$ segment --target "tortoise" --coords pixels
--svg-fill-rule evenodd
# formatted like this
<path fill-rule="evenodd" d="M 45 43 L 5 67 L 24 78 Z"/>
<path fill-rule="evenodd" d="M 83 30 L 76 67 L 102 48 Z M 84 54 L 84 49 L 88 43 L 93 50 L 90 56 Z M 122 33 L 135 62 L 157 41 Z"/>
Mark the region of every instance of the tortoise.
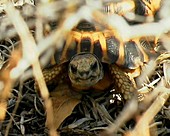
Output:
<path fill-rule="evenodd" d="M 57 50 L 54 55 L 52 59 L 52 67 L 46 68 L 43 72 L 45 80 L 48 85 L 54 82 L 58 83 L 66 79 L 68 83 L 73 90 L 84 92 L 99 91 L 107 90 L 113 88 L 120 92 L 125 100 L 130 99 L 134 96 L 136 88 L 134 78 L 140 75 L 140 68 L 149 60 L 148 55 L 145 50 L 149 47 L 149 51 L 154 51 L 154 47 L 155 45 L 151 47 L 150 43 L 146 45 L 145 42 L 143 45 L 143 40 L 149 42 L 145 37 L 138 38 L 123 42 L 118 34 L 112 29 L 105 30 L 101 31 L 92 23 L 85 20 L 81 20 L 76 27 L 72 29 L 67 38 L 63 47 Z M 112 4 L 113 3 L 107 3 L 104 7 L 104 11 L 111 15 L 115 8 L 122 9 L 117 14 L 123 16 L 125 12 L 123 8 L 123 5 L 128 3 L 133 7 L 127 10 L 135 10 L 135 14 L 146 16 L 153 16 L 160 7 L 160 0 L 156 3 L 148 1 L 130 1 L 132 0 L 126 2 L 124 1 Z M 155 37 L 153 42 L 156 43 Z M 113 8 L 113 10 L 110 9 Z"/>
<path fill-rule="evenodd" d="M 126 100 L 130 99 L 134 96 L 136 88 L 134 81 L 134 77 L 140 76 L 140 68 L 144 63 L 148 61 L 148 57 L 138 40 L 130 40 L 123 43 L 116 34 L 112 30 L 98 31 L 95 26 L 95 25 L 87 21 L 82 20 L 70 33 L 63 47 L 57 50 L 54 55 L 52 59 L 52 66 L 43 70 L 43 74 L 47 85 L 51 84 L 53 81 L 58 83 L 64 79 L 66 79 L 67 82 L 73 90 L 83 92 L 93 92 L 106 90 L 109 88 L 114 88 L 122 94 L 124 99 Z M 130 72 L 133 76 L 129 76 Z"/>

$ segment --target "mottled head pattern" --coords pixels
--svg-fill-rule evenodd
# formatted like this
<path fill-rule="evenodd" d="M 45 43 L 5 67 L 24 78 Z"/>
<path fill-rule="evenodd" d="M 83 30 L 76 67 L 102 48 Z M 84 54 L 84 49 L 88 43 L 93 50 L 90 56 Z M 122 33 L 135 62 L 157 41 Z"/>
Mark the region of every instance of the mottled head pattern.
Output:
<path fill-rule="evenodd" d="M 71 60 L 69 64 L 68 73 L 70 79 L 73 85 L 78 86 L 85 87 L 89 87 L 95 85 L 98 81 L 102 79 L 104 74 L 103 72 L 103 68 L 99 60 L 93 54 L 87 53 L 82 53 L 74 56 Z"/>

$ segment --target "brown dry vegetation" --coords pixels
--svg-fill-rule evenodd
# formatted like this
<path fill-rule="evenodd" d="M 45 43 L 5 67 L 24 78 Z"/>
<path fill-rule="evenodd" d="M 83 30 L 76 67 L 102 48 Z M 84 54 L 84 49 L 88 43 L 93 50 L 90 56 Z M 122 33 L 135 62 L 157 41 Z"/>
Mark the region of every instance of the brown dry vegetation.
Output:
<path fill-rule="evenodd" d="M 99 135 L 106 136 L 120 135 L 131 136 L 166 136 L 170 135 L 170 102 L 169 98 L 170 90 L 170 66 L 169 62 L 170 56 L 169 52 L 170 50 L 169 44 L 170 44 L 169 32 L 170 28 L 170 2 L 167 0 L 162 0 L 161 7 L 158 0 L 153 1 L 152 8 L 159 11 L 155 16 L 143 17 L 135 15 L 132 13 L 125 15 L 129 19 L 135 19 L 141 23 L 129 26 L 123 17 L 115 15 L 109 17 L 98 9 L 102 9 L 104 3 L 108 2 L 108 0 L 98 1 L 93 1 L 83 0 L 79 1 L 71 0 L 67 1 L 61 0 L 51 1 L 39 0 L 35 1 L 27 0 L 17 0 L 10 2 L 5 0 L 0 2 L 0 93 L 0 135 L 27 135 L 49 135 L 54 136 L 58 135 L 65 136 L 76 136 L 74 135 L 87 136 Z M 139 102 L 132 100 L 125 104 L 120 95 L 114 94 L 115 90 L 107 90 L 101 94 L 86 95 L 73 92 L 66 84 L 62 83 L 55 88 L 49 88 L 49 93 L 42 74 L 42 70 L 48 63 L 55 50 L 60 48 L 66 38 L 68 33 L 81 19 L 85 19 L 102 26 L 105 30 L 109 24 L 114 28 L 123 40 L 145 36 L 150 36 L 159 37 L 159 44 L 154 48 L 157 53 L 150 53 L 151 60 L 143 69 L 140 77 L 136 80 L 139 87 L 138 91 L 143 100 Z M 39 93 L 34 90 L 34 79 L 36 79 L 40 89 Z M 117 12 L 122 15 L 123 13 Z"/>

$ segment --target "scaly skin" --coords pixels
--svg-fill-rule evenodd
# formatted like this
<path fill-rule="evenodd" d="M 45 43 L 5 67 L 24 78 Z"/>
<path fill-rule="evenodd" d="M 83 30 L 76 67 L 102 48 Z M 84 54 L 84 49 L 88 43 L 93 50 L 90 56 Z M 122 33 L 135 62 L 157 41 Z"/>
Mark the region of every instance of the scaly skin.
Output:
<path fill-rule="evenodd" d="M 113 81 L 114 79 L 114 83 L 116 90 L 117 88 L 117 91 L 121 92 L 121 95 L 122 93 L 124 99 L 127 100 L 131 99 L 133 97 L 137 94 L 135 86 L 133 81 L 131 81 L 129 76 L 127 75 L 125 71 L 124 71 L 116 65 L 112 64 L 113 65 L 109 65 L 111 66 L 109 67 L 112 79 Z"/>
<path fill-rule="evenodd" d="M 44 79 L 47 85 L 49 85 L 53 83 L 58 83 L 62 81 L 65 77 L 67 75 L 64 73 L 68 72 L 66 70 L 66 66 L 64 65 L 55 65 L 49 68 L 44 69 L 43 72 Z M 35 82 L 34 87 L 35 90 L 38 90 L 38 86 L 37 82 Z"/>
<path fill-rule="evenodd" d="M 113 65 L 109 65 L 110 74 L 113 82 L 114 84 L 114 86 L 113 86 L 116 90 L 116 91 L 120 92 L 125 100 L 129 100 L 130 99 L 134 96 L 136 95 L 136 89 L 134 83 L 133 85 L 133 81 L 131 81 L 129 77 L 126 73 L 126 72 L 116 65 L 112 64 Z M 62 80 L 67 77 L 68 79 L 67 72 L 67 65 L 61 64 L 63 65 L 54 65 L 53 67 L 43 70 L 43 72 L 44 78 L 48 86 L 49 85 L 53 83 L 58 83 Z M 35 87 L 36 91 L 38 89 L 37 82 L 35 82 Z"/>

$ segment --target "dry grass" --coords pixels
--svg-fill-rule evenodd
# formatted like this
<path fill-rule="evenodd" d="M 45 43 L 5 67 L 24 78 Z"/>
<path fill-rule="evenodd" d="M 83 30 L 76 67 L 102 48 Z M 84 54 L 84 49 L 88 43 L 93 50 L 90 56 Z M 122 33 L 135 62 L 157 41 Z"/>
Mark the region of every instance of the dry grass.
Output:
<path fill-rule="evenodd" d="M 151 82 L 139 91 L 142 95 L 145 95 L 145 99 L 139 103 L 135 100 L 131 100 L 126 105 L 117 95 L 113 95 L 108 89 L 108 92 L 97 96 L 82 96 L 81 102 L 77 105 L 72 113 L 60 126 L 57 133 L 54 124 L 52 102 L 42 74 L 42 67 L 46 66 L 55 49 L 60 49 L 70 31 L 81 19 L 85 19 L 96 24 L 105 29 L 113 29 L 123 42 L 132 39 L 145 36 L 149 36 L 160 37 L 162 44 L 158 45 L 159 47 L 164 46 L 167 52 L 169 52 L 169 43 L 170 39 L 168 33 L 170 29 L 170 9 L 167 8 L 170 4 L 169 0 L 164 0 L 158 15 L 160 21 L 154 22 L 152 14 L 146 19 L 147 23 L 142 23 L 134 25 L 129 25 L 122 16 L 115 14 L 109 16 L 100 11 L 102 10 L 104 1 L 72 1 L 36 1 L 36 4 L 30 0 L 25 1 L 19 0 L 12 3 L 4 1 L 1 3 L 0 30 L 0 37 L 1 41 L 0 48 L 0 66 L 3 67 L 0 72 L 0 132 L 4 135 L 16 135 L 20 134 L 25 135 L 29 134 L 34 135 L 49 135 L 53 136 L 58 135 L 106 135 L 147 136 L 166 135 L 170 134 L 170 128 L 168 128 L 170 120 L 169 97 L 170 93 L 169 88 L 170 71 L 169 62 L 170 55 L 160 52 L 161 56 L 156 60 L 154 55 L 153 61 L 157 67 L 144 72 L 148 73 L 139 80 L 140 87 L 146 82 L 146 76 L 150 76 L 147 80 Z M 33 86 L 34 81 L 32 77 L 37 80 L 40 90 L 41 99 L 35 92 Z M 125 15 L 128 19 L 136 19 L 143 20 L 132 12 Z M 157 9 L 160 1 L 158 0 L 153 5 L 152 9 Z M 15 5 L 19 11 L 12 6 Z M 155 83 L 159 79 L 159 83 Z M 45 126 L 45 121 L 47 119 Z"/>

